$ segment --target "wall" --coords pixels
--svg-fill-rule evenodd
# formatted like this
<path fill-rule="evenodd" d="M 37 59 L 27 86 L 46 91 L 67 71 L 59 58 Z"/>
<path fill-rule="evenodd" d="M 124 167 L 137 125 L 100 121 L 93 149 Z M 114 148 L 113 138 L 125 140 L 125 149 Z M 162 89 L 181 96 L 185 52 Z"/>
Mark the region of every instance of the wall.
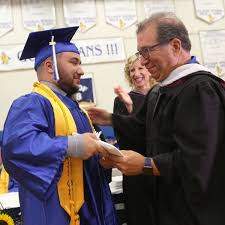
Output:
<path fill-rule="evenodd" d="M 83 65 L 85 72 L 92 72 L 94 75 L 94 82 L 96 89 L 97 104 L 99 107 L 103 107 L 111 111 L 113 106 L 113 101 L 115 96 L 113 92 L 113 88 L 116 84 L 120 84 L 128 90 L 129 89 L 123 77 L 123 72 L 124 62 L 105 63 L 92 65 Z M 1 105 L 0 112 L 0 129 L 2 129 L 8 110 L 13 100 L 19 96 L 30 91 L 33 83 L 36 79 L 35 72 L 32 70 L 19 70 L 21 71 L 0 72 L 0 101 Z M 104 12 L 104 4 L 103 0 L 96 0 L 97 16 L 97 22 L 96 26 L 84 33 L 78 33 L 75 39 L 88 39 L 110 37 L 123 37 L 127 57 L 128 56 L 136 51 L 136 41 L 135 34 L 136 26 L 134 25 L 124 30 L 120 30 L 105 23 Z M 210 25 L 202 21 L 195 16 L 194 4 L 192 0 L 175 0 L 176 15 L 181 18 L 188 28 L 193 46 L 192 49 L 192 54 L 197 55 L 202 63 L 202 58 L 198 32 L 201 30 L 216 30 L 225 28 L 225 18 Z M 24 44 L 29 32 L 23 28 L 22 22 L 21 7 L 20 0 L 12 0 L 14 26 L 14 30 L 2 37 L 0 37 L 0 46 L 9 45 Z M 65 26 L 63 20 L 62 0 L 55 0 L 57 23 L 57 27 L 61 27 Z M 145 16 L 143 4 L 143 0 L 136 0 L 136 5 L 138 21 L 144 20 Z"/>

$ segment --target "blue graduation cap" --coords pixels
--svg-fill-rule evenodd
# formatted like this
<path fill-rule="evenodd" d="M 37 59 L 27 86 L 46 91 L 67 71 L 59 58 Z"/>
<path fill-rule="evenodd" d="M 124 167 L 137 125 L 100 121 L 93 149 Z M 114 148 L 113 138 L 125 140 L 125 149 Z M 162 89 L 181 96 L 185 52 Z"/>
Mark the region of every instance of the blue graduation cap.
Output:
<path fill-rule="evenodd" d="M 38 67 L 45 59 L 46 59 L 51 56 L 53 57 L 54 71 L 55 75 L 55 79 L 58 80 L 58 74 L 56 58 L 56 54 L 63 52 L 74 52 L 78 54 L 80 54 L 78 49 L 74 44 L 70 42 L 75 33 L 79 27 L 77 26 L 73 26 L 75 27 L 71 27 L 56 29 L 47 30 L 35 32 L 31 32 L 29 35 L 21 55 L 20 60 L 35 58 L 35 63 L 34 67 L 36 71 Z"/>

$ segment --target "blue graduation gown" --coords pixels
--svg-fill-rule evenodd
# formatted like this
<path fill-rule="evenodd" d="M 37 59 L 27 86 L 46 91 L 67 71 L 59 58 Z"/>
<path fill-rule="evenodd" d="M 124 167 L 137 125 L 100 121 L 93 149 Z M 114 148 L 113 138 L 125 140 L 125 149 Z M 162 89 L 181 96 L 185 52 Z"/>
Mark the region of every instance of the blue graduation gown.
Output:
<path fill-rule="evenodd" d="M 5 167 L 9 174 L 19 182 L 19 193 L 22 216 L 25 225 L 69 225 L 70 219 L 66 212 L 60 207 L 57 188 L 57 184 L 62 174 L 63 163 L 68 145 L 68 138 L 65 136 L 54 136 L 55 131 L 53 110 L 49 101 L 42 96 L 36 93 L 32 93 L 21 97 L 14 101 L 9 112 L 4 126 L 3 145 L 3 160 Z M 85 202 L 80 211 L 81 225 L 118 225 L 117 218 L 106 177 L 103 169 L 98 162 L 98 156 L 94 156 L 84 162 L 84 192 Z M 77 103 L 66 97 L 56 93 L 58 96 L 69 109 L 74 119 L 77 126 L 78 133 L 93 132 L 86 116 L 80 109 Z"/>
<path fill-rule="evenodd" d="M 8 192 L 18 192 L 18 182 L 14 179 L 11 177 L 9 177 Z"/>

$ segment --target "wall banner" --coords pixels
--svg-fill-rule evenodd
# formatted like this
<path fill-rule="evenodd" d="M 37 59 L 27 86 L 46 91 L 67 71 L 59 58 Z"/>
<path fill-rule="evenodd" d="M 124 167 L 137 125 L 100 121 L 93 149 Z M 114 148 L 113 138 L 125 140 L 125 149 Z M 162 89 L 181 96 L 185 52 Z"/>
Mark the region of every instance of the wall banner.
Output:
<path fill-rule="evenodd" d="M 122 0 L 124 1 L 118 0 L 104 0 L 105 10 L 105 14 L 106 22 L 118 28 L 123 29 L 130 27 L 133 24 L 137 21 L 136 8 L 135 1 L 133 0 Z"/>
<path fill-rule="evenodd" d="M 96 7 L 95 0 L 63 0 L 64 17 L 65 23 L 69 26 L 79 26 L 79 31 L 84 32 L 86 31 L 92 27 L 96 24 Z"/>
<path fill-rule="evenodd" d="M 224 16 L 224 4 L 223 0 L 194 0 L 195 9 L 197 17 L 210 24 L 211 24 L 223 18 Z"/>
<path fill-rule="evenodd" d="M 144 1 L 144 5 L 145 13 L 146 17 L 148 17 L 154 13 L 166 11 L 164 12 L 171 12 L 175 13 L 175 4 L 174 0 L 146 0 Z"/>
<path fill-rule="evenodd" d="M 11 1 L 12 0 L 0 0 L 0 36 L 6 35 L 5 34 L 13 29 L 12 11 Z"/>
<path fill-rule="evenodd" d="M 225 30 L 214 30 L 210 31 L 200 31 L 199 36 L 200 34 L 200 40 L 202 51 L 204 65 L 210 69 L 215 75 L 220 76 L 224 76 L 225 74 L 225 50 L 224 52 L 225 46 Z"/>
<path fill-rule="evenodd" d="M 22 0 L 21 2 L 22 6 L 22 10 L 23 24 L 25 28 L 31 31 L 40 31 L 50 29 L 54 27 L 55 27 L 56 23 L 55 8 L 54 1 L 52 0 L 47 0 L 49 1 L 43 0 Z"/>
<path fill-rule="evenodd" d="M 121 38 L 109 38 L 107 39 L 98 39 L 80 40 L 72 41 L 79 47 L 82 63 L 83 64 L 92 64 L 104 62 L 110 62 L 121 61 L 125 60 L 125 53 L 123 39 Z M 20 61 L 19 59 L 21 55 L 24 45 L 18 45 L 14 46 L 0 46 L 0 71 L 7 71 L 23 69 L 29 69 L 33 68 L 34 63 L 34 59 L 29 59 Z"/>

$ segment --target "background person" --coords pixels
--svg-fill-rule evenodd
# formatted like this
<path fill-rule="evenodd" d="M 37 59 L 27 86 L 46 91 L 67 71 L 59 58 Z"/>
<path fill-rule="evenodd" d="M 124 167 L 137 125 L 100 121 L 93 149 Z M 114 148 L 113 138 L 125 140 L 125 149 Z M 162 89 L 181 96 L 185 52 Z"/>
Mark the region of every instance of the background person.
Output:
<path fill-rule="evenodd" d="M 124 114 L 134 113 L 138 111 L 144 100 L 144 98 L 150 89 L 151 88 L 156 84 L 155 80 L 151 77 L 151 75 L 145 67 L 141 65 L 140 61 L 136 55 L 131 55 L 128 59 L 125 65 L 124 72 L 125 78 L 132 89 L 127 96 L 127 92 L 120 86 L 118 86 L 114 88 L 114 92 L 119 96 L 115 98 L 114 103 L 114 110 L 119 110 L 116 112 Z"/>

